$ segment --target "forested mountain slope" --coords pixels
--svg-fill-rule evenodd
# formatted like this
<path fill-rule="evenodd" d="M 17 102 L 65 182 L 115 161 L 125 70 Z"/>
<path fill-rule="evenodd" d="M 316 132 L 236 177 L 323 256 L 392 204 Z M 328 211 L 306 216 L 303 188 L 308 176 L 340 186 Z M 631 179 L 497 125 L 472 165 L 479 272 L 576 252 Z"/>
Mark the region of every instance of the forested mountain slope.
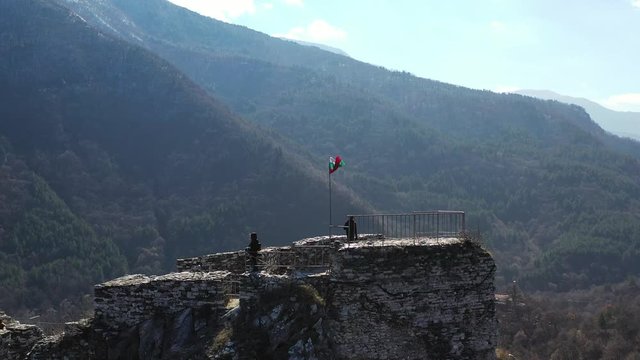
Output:
<path fill-rule="evenodd" d="M 265 244 L 284 244 L 305 236 L 327 233 L 327 197 L 326 160 L 314 166 L 283 148 L 265 133 L 233 114 L 167 62 L 144 49 L 99 32 L 80 17 L 53 2 L 41 0 L 1 0 L 0 9 L 0 200 L 0 308 L 11 310 L 21 306 L 36 307 L 87 291 L 93 283 L 127 272 L 164 272 L 172 266 L 176 257 L 244 247 L 250 231 L 257 231 Z M 361 204 L 342 186 L 334 191 L 336 214 L 362 211 Z"/>
<path fill-rule="evenodd" d="M 107 0 L 98 2 L 82 1 L 67 4 L 95 26 L 151 49 L 180 68 L 185 74 L 249 119 L 273 129 L 318 157 L 338 151 L 348 160 L 350 170 L 343 181 L 382 211 L 399 211 L 440 208 L 467 209 L 471 226 L 483 230 L 505 279 L 517 278 L 534 287 L 567 288 L 618 280 L 637 272 L 640 258 L 640 179 L 640 145 L 606 134 L 580 107 L 522 97 L 468 89 L 421 78 L 402 72 L 393 72 L 339 55 L 281 40 L 248 29 L 203 17 L 162 0 L 127 1 Z"/>

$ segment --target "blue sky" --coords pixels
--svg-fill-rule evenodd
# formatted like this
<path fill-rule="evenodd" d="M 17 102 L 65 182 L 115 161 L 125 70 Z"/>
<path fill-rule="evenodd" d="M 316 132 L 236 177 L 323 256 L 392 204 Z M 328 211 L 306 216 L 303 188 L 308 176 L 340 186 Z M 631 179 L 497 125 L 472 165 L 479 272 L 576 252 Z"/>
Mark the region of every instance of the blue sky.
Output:
<path fill-rule="evenodd" d="M 320 43 L 339 48 L 354 58 L 391 69 L 408 71 L 418 76 L 474 88 L 501 91 L 520 89 L 545 89 L 572 96 L 589 98 L 616 110 L 640 111 L 640 0 L 336 0 L 169 0 L 207 16 L 248 27 L 272 35 Z"/>

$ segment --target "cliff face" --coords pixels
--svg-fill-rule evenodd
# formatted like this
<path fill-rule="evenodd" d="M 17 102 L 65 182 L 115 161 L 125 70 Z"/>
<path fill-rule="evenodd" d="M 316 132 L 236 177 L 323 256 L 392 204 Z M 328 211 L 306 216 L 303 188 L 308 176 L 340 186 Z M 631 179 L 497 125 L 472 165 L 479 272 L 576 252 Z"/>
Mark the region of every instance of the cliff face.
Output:
<path fill-rule="evenodd" d="M 495 359 L 496 329 L 493 282 L 495 267 L 492 257 L 477 244 L 456 239 L 424 240 L 386 240 L 378 238 L 347 244 L 326 237 L 297 242 L 290 247 L 266 249 L 263 253 L 263 271 L 258 273 L 243 272 L 243 252 L 229 253 L 179 260 L 178 267 L 182 272 L 153 277 L 137 275 L 124 277 L 96 286 L 96 309 L 94 319 L 67 324 L 66 333 L 54 337 L 30 339 L 22 348 L 14 346 L 7 359 L 75 358 L 82 359 L 177 359 L 391 359 Z"/>
<path fill-rule="evenodd" d="M 489 254 L 476 245 L 452 240 L 443 240 L 441 244 L 413 245 L 412 241 L 390 241 L 373 245 L 362 243 L 351 244 L 339 250 L 335 259 L 330 278 L 332 295 L 329 307 L 329 328 L 338 358 L 395 359 L 442 359 L 451 358 L 484 359 L 493 358 L 496 344 L 495 334 L 496 330 L 493 281 L 495 266 Z M 355 357 L 350 354 L 362 354 Z"/>

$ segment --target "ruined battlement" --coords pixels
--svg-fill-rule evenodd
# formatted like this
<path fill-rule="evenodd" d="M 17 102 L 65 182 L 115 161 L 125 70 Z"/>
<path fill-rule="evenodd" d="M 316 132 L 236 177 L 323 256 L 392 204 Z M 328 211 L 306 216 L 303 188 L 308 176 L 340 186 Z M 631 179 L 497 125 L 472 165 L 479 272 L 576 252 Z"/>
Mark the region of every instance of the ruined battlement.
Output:
<path fill-rule="evenodd" d="M 261 354 L 274 358 L 310 359 L 315 358 L 342 359 L 495 359 L 496 325 L 493 284 L 495 265 L 490 255 L 479 244 L 454 237 L 436 238 L 386 239 L 379 235 L 364 235 L 356 242 L 347 243 L 345 237 L 321 237 L 306 239 L 285 247 L 268 248 L 261 251 L 261 272 L 246 272 L 244 251 L 231 252 L 177 260 L 178 272 L 159 276 L 129 275 L 95 286 L 95 316 L 89 321 L 68 324 L 69 333 L 55 338 L 42 338 L 34 345 L 29 338 L 30 359 L 66 357 L 89 359 L 114 358 L 163 359 L 176 358 L 255 358 Z M 26 359 L 25 351 L 9 358 Z"/>
<path fill-rule="evenodd" d="M 494 285 L 495 263 L 489 254 L 477 244 L 454 237 L 435 239 L 431 238 L 387 239 L 380 236 L 364 236 L 357 242 L 345 243 L 343 237 L 335 238 L 321 237 L 303 240 L 285 248 L 270 248 L 265 251 L 265 270 L 256 278 L 244 278 L 240 290 L 241 301 L 247 306 L 259 302 L 262 296 L 290 287 L 295 283 L 310 283 L 327 297 L 326 311 L 334 316 L 325 319 L 326 332 L 334 335 L 331 340 L 335 357 L 347 359 L 353 354 L 368 354 L 366 359 L 407 358 L 411 359 L 430 358 L 444 359 L 449 358 L 490 359 L 495 358 L 496 332 Z M 309 270 L 310 257 L 326 259 L 315 263 L 324 264 L 327 271 L 309 276 L 300 276 L 300 269 Z M 268 259 L 277 259 L 280 267 L 286 267 L 293 276 L 273 276 L 267 271 L 279 268 Z M 209 270 L 218 259 L 207 256 L 199 258 L 200 265 L 207 264 Z"/>

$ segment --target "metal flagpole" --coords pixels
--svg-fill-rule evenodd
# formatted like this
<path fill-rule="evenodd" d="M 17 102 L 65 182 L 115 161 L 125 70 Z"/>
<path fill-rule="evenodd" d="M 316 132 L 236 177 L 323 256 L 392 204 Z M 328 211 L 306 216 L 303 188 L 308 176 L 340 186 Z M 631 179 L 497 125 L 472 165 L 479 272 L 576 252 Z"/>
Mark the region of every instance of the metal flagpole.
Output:
<path fill-rule="evenodd" d="M 332 189 L 331 172 L 329 172 L 329 219 L 329 234 L 330 240 L 332 237 L 332 226 L 333 228 L 332 219 Z"/>

